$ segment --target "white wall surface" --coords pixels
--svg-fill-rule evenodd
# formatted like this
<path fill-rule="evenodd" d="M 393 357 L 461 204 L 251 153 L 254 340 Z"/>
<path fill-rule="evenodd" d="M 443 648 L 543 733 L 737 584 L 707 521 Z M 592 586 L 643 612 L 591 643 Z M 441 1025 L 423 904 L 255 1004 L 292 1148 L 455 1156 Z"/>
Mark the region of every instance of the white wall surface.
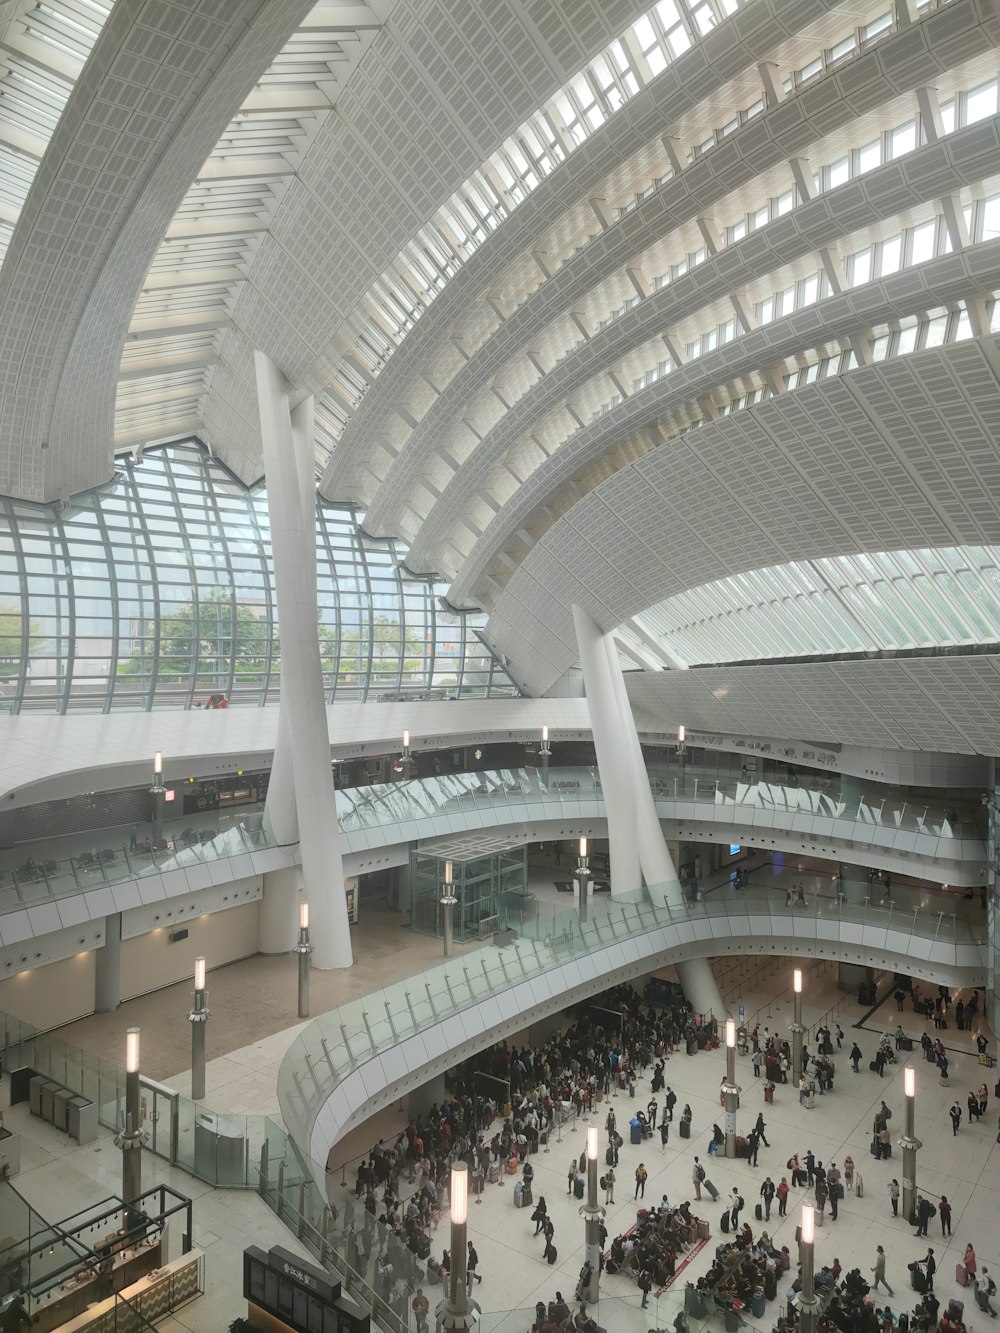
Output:
<path fill-rule="evenodd" d="M 182 923 L 189 933 L 187 939 L 172 943 L 170 927 L 157 928 L 150 933 L 122 940 L 122 1000 L 130 999 L 192 976 L 195 956 L 203 955 L 213 967 L 258 953 L 259 903 L 255 901 L 213 915 L 203 916 Z"/>
<path fill-rule="evenodd" d="M 95 954 L 89 951 L 31 970 L 27 970 L 0 982 L 0 1010 L 44 1031 L 94 1013 L 94 996 Z"/>

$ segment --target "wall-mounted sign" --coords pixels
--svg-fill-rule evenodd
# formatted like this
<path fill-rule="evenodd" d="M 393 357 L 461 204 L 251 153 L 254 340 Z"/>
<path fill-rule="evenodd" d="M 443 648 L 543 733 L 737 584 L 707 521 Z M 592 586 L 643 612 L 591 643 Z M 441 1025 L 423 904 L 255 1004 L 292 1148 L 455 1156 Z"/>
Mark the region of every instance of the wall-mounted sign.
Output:
<path fill-rule="evenodd" d="M 341 1284 L 324 1270 L 306 1262 L 281 1247 L 273 1247 L 267 1254 L 255 1246 L 244 1250 L 244 1295 L 247 1300 L 297 1333 L 370 1333 L 370 1316 L 361 1313 L 341 1296 Z"/>

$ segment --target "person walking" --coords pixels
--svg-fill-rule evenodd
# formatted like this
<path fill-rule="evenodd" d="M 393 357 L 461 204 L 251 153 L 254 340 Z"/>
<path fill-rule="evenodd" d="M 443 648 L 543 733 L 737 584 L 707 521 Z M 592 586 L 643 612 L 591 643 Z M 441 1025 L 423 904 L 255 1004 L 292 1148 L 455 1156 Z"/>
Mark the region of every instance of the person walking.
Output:
<path fill-rule="evenodd" d="M 898 1209 L 900 1194 L 900 1187 L 897 1179 L 893 1178 L 889 1183 L 888 1187 L 893 1216 L 898 1216 Z"/>
<path fill-rule="evenodd" d="M 776 1192 L 776 1188 L 773 1181 L 768 1174 L 759 1191 L 763 1201 L 764 1215 L 764 1220 L 769 1222 L 771 1206 Z"/>
<path fill-rule="evenodd" d="M 754 1167 L 757 1167 L 757 1159 L 759 1148 L 759 1142 L 758 1137 L 755 1131 L 751 1130 L 746 1140 L 748 1164 Z"/>
<path fill-rule="evenodd" d="M 990 1297 L 996 1293 L 996 1285 L 989 1275 L 985 1264 L 975 1281 L 975 1296 L 978 1307 L 993 1318 L 997 1317 L 997 1313 L 990 1303 Z"/>
<path fill-rule="evenodd" d="M 537 1236 L 542 1230 L 547 1217 L 547 1206 L 544 1196 L 540 1195 L 537 1203 L 531 1215 L 531 1220 L 535 1221 L 536 1225 L 536 1229 L 534 1235 Z"/>
<path fill-rule="evenodd" d="M 692 1178 L 696 1200 L 701 1200 L 701 1186 L 706 1177 L 705 1169 L 701 1163 L 698 1156 L 695 1156 L 693 1161 Z"/>
<path fill-rule="evenodd" d="M 468 1246 L 467 1269 L 467 1284 L 470 1292 L 474 1282 L 478 1281 L 481 1285 L 482 1277 L 477 1271 L 479 1259 L 472 1241 L 468 1241 Z"/>
<path fill-rule="evenodd" d="M 649 1293 L 653 1284 L 652 1276 L 648 1269 L 643 1269 L 639 1274 L 637 1281 L 639 1288 L 642 1293 L 641 1309 L 647 1309 Z"/>
<path fill-rule="evenodd" d="M 941 1221 L 942 1236 L 951 1236 L 951 1225 L 952 1207 L 946 1196 L 942 1195 L 939 1202 L 939 1213 Z"/>
<path fill-rule="evenodd" d="M 429 1300 L 423 1292 L 422 1288 L 418 1287 L 411 1303 L 411 1307 L 415 1316 L 417 1333 L 428 1333 Z"/>
<path fill-rule="evenodd" d="M 669 1138 L 669 1122 L 665 1116 L 661 1120 L 659 1127 L 659 1132 L 661 1140 L 661 1153 L 665 1151 Z"/>
<path fill-rule="evenodd" d="M 889 1285 L 885 1276 L 885 1270 L 886 1258 L 884 1250 L 882 1246 L 878 1244 L 877 1248 L 875 1264 L 871 1271 L 875 1274 L 872 1289 L 877 1290 L 880 1284 L 884 1286 L 891 1298 L 894 1294 L 893 1290 Z"/>
<path fill-rule="evenodd" d="M 730 1223 L 731 1231 L 735 1233 L 738 1227 L 739 1215 L 744 1205 L 744 1200 L 735 1186 L 732 1191 L 730 1203 Z"/>
<path fill-rule="evenodd" d="M 832 1220 L 837 1220 L 839 1199 L 841 1188 L 841 1174 L 835 1163 L 831 1163 L 827 1173 L 826 1181 L 829 1192 L 830 1207 Z"/>
<path fill-rule="evenodd" d="M 957 1136 L 958 1129 L 961 1124 L 962 1118 L 962 1113 L 960 1105 L 956 1098 L 949 1111 L 953 1132 L 953 1136 Z"/>
<path fill-rule="evenodd" d="M 762 1112 L 759 1112 L 754 1128 L 754 1131 L 765 1147 L 771 1147 L 764 1133 L 766 1124 Z"/>
<path fill-rule="evenodd" d="M 928 1237 L 928 1224 L 932 1214 L 932 1206 L 929 1200 L 918 1194 L 915 1209 L 917 1224 L 916 1237 Z"/>
<path fill-rule="evenodd" d="M 857 1041 L 854 1041 L 850 1053 L 849 1058 L 852 1064 L 853 1072 L 858 1073 L 860 1063 L 863 1057 L 863 1055 Z"/>
<path fill-rule="evenodd" d="M 570 1167 L 567 1174 L 568 1186 L 567 1193 L 572 1195 L 574 1188 L 575 1182 L 579 1173 L 578 1170 L 578 1162 L 575 1157 L 571 1163 Z"/>
<path fill-rule="evenodd" d="M 754 1051 L 752 1058 L 752 1063 L 754 1071 L 754 1077 L 759 1079 L 763 1062 L 763 1055 L 759 1048 Z"/>
<path fill-rule="evenodd" d="M 644 1165 L 641 1161 L 635 1172 L 635 1190 L 634 1199 L 644 1196 L 645 1186 L 648 1174 Z"/>
<path fill-rule="evenodd" d="M 609 1167 L 604 1176 L 604 1181 L 606 1197 L 606 1205 L 610 1205 L 614 1204 L 614 1190 L 616 1179 L 613 1168 Z"/>
<path fill-rule="evenodd" d="M 783 1176 L 776 1189 L 776 1194 L 778 1201 L 778 1216 L 782 1217 L 786 1216 L 787 1204 L 789 1189 L 787 1178 Z"/>
<path fill-rule="evenodd" d="M 647 1108 L 648 1121 L 651 1128 L 655 1129 L 656 1125 L 658 1109 L 658 1104 L 655 1098 L 649 1101 Z"/>

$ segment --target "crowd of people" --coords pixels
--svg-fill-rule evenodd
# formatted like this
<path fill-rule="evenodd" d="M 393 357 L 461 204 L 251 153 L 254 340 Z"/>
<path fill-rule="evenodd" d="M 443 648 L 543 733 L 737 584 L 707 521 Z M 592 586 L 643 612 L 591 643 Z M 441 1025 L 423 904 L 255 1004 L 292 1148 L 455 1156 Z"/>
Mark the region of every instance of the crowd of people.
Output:
<path fill-rule="evenodd" d="M 689 1138 L 693 1113 L 667 1082 L 666 1063 L 672 1052 L 713 1047 L 719 1043 L 715 1024 L 698 1022 L 678 990 L 660 985 L 641 996 L 630 986 L 616 987 L 578 1012 L 569 1027 L 533 1047 L 497 1044 L 451 1071 L 447 1098 L 410 1122 L 391 1145 L 380 1141 L 360 1165 L 346 1223 L 364 1260 L 374 1256 L 378 1291 L 393 1309 L 405 1304 L 423 1333 L 430 1303 L 425 1288 L 446 1279 L 453 1260 L 447 1249 L 434 1258 L 434 1236 L 446 1205 L 452 1164 L 468 1164 L 472 1196 L 509 1181 L 540 1246 L 539 1259 L 557 1263 L 555 1224 L 544 1195 L 534 1198 L 532 1157 L 565 1128 L 598 1110 L 607 1133 L 599 1183 L 606 1205 L 613 1204 L 623 1138 L 612 1102 L 597 1108 L 616 1089 L 638 1102 L 620 1126 L 634 1143 L 666 1146 L 673 1130 Z M 759 1234 L 740 1216 L 745 1202 L 736 1188 L 725 1205 L 727 1238 L 706 1274 L 689 1287 L 689 1314 L 708 1306 L 755 1310 L 775 1294 L 785 1269 L 796 1267 L 797 1255 L 773 1244 L 767 1230 L 773 1207 L 784 1217 L 792 1189 L 810 1191 L 818 1213 L 835 1221 L 846 1190 L 861 1193 L 861 1175 L 851 1157 L 825 1165 L 811 1150 L 790 1156 L 783 1172 L 766 1170 L 760 1187 Z M 641 1160 L 634 1169 L 635 1224 L 610 1240 L 600 1224 L 601 1268 L 634 1279 L 644 1308 L 652 1291 L 671 1285 L 686 1256 L 710 1231 L 688 1200 L 645 1207 L 647 1169 Z M 856 1268 L 844 1276 L 837 1261 L 817 1276 L 823 1308 L 820 1330 L 868 1333 L 963 1333 L 955 1310 L 940 1312 L 933 1291 L 933 1249 L 912 1266 L 930 1277 L 914 1311 L 897 1314 L 874 1303 L 881 1285 L 893 1299 L 880 1246 L 871 1288 Z M 780 1081 L 805 1079 L 822 1093 L 832 1088 L 833 1051 L 842 1048 L 846 1036 L 838 1024 L 817 1030 L 812 1047 L 804 1046 L 802 1073 L 792 1070 L 789 1042 L 760 1024 L 741 1030 L 741 1041 L 766 1092 Z M 590 1271 L 583 1271 L 570 1303 L 560 1294 L 538 1305 L 532 1333 L 603 1333 L 586 1310 Z M 919 1197 L 912 1219 L 917 1236 L 927 1236 L 929 1222 L 940 1215 L 943 1236 L 950 1234 L 951 1205 Z M 873 1121 L 872 1155 L 891 1156 L 890 1109 L 883 1100 Z M 740 1144 L 752 1167 L 769 1143 L 762 1111 Z M 568 1163 L 566 1192 L 582 1199 L 588 1163 L 584 1154 Z M 983 1271 L 969 1274 L 974 1299 L 992 1316 L 992 1279 Z M 877 1053 L 889 1064 L 906 1039 L 901 1029 L 880 1039 Z M 985 1083 L 966 1101 L 970 1124 L 979 1121 L 988 1107 Z M 701 1201 L 706 1169 L 696 1155 L 691 1177 L 694 1206 Z M 483 1280 L 471 1241 L 465 1263 L 468 1286 Z M 790 1307 L 777 1322 L 777 1333 L 795 1328 L 795 1311 Z M 887 1187 L 893 1214 L 899 1212 L 900 1188 L 895 1179 Z M 713 1125 L 708 1151 L 721 1150 L 726 1135 Z M 857 1073 L 864 1057 L 855 1041 L 849 1057 Z"/>

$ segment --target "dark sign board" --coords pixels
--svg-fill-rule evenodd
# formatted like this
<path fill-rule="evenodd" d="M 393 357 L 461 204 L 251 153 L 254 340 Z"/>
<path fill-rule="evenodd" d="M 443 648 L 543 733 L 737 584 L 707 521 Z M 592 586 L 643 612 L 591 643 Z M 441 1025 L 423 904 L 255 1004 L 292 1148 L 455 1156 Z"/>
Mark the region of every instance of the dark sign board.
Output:
<path fill-rule="evenodd" d="M 370 1317 L 360 1314 L 345 1300 L 341 1300 L 341 1284 L 324 1270 L 301 1260 L 289 1251 L 276 1246 L 266 1253 L 256 1247 L 248 1247 L 244 1252 L 244 1297 L 298 1333 L 369 1333 Z"/>

